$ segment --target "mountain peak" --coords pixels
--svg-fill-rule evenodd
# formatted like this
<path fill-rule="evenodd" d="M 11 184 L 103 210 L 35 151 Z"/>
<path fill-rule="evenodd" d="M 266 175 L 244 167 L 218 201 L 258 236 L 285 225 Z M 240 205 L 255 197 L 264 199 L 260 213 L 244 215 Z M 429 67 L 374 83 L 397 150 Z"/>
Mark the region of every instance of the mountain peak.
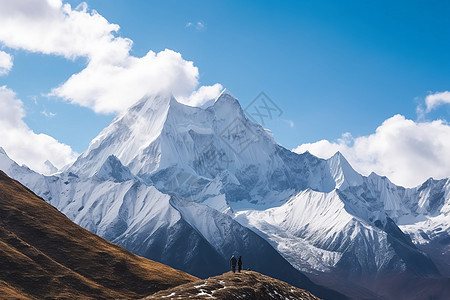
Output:
<path fill-rule="evenodd" d="M 331 173 L 336 183 L 336 187 L 342 190 L 350 186 L 355 186 L 359 185 L 363 183 L 363 177 L 353 169 L 341 152 L 337 151 L 328 161 Z"/>
<path fill-rule="evenodd" d="M 150 109 L 154 109 L 161 106 L 167 106 L 178 102 L 171 93 L 163 93 L 161 94 L 148 95 L 143 97 L 134 104 L 126 111 L 122 115 L 121 117 L 134 113 L 144 113 Z"/>
<path fill-rule="evenodd" d="M 225 89 L 219 96 L 216 100 L 213 106 L 212 106 L 215 112 L 216 117 L 219 119 L 229 120 L 230 123 L 237 118 L 245 119 L 245 115 L 243 110 L 237 98 L 233 95 L 227 90 Z"/>
<path fill-rule="evenodd" d="M 224 102 L 239 103 L 237 98 L 230 92 L 226 89 L 224 89 L 216 99 L 215 102 L 216 103 Z"/>
<path fill-rule="evenodd" d="M 47 172 L 46 173 L 50 175 L 51 174 L 53 174 L 59 171 L 58 170 L 51 162 L 52 161 L 47 160 L 44 162 L 44 166 L 47 168 Z"/>
<path fill-rule="evenodd" d="M 338 159 L 342 159 L 346 160 L 342 153 L 339 151 L 338 151 L 331 157 L 334 158 Z"/>

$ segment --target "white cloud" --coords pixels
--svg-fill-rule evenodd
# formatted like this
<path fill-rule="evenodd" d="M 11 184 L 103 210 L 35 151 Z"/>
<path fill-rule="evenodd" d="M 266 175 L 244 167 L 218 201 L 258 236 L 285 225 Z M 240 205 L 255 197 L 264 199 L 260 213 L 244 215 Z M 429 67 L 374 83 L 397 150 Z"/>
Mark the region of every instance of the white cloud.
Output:
<path fill-rule="evenodd" d="M 380 175 L 384 175 L 397 184 L 408 187 L 417 186 L 430 177 L 437 178 L 450 177 L 450 127 L 447 122 L 440 120 L 429 122 L 416 122 L 407 119 L 401 115 L 396 115 L 383 122 L 373 134 L 356 138 L 347 133 L 339 141 L 331 142 L 324 140 L 310 144 L 303 144 L 292 151 L 299 153 L 307 151 L 322 158 L 328 158 L 339 150 L 356 170 L 365 175 L 369 175 L 373 171 Z"/>
<path fill-rule="evenodd" d="M 61 55 L 67 58 L 86 57 L 95 61 L 113 62 L 127 57 L 132 45 L 132 40 L 115 36 L 120 27 L 115 24 L 111 24 L 103 17 L 94 10 L 88 11 L 86 3 L 79 5 L 75 10 L 68 4 L 62 4 L 61 1 L 29 0 L 20 1 L 12 0 L 0 0 L 0 40 L 8 47 L 36 52 Z"/>
<path fill-rule="evenodd" d="M 302 153 L 308 152 L 312 154 L 321 158 L 327 159 L 334 155 L 336 152 L 341 151 L 341 147 L 339 144 L 330 142 L 329 141 L 324 139 L 317 142 L 311 143 L 307 143 L 300 145 L 291 151 L 301 154 Z"/>
<path fill-rule="evenodd" d="M 199 72 L 192 62 L 184 60 L 179 53 L 167 49 L 156 54 L 151 51 L 141 58 L 129 56 L 119 64 L 90 63 L 86 68 L 79 73 L 72 75 L 70 79 L 58 88 L 53 89 L 52 94 L 63 98 L 73 103 L 92 108 L 95 112 L 109 113 L 122 111 L 147 94 L 151 94 L 169 91 L 177 97 L 191 94 L 198 84 Z"/>
<path fill-rule="evenodd" d="M 51 161 L 56 167 L 60 168 L 74 160 L 78 154 L 74 153 L 70 146 L 60 143 L 53 138 L 45 134 L 36 134 L 27 126 L 23 120 L 25 114 L 22 101 L 17 98 L 14 92 L 5 86 L 0 86 L 0 107 L 3 107 L 0 111 L 0 146 L 3 147 L 10 157 L 19 164 L 25 164 L 36 171 L 43 173 L 48 172 L 48 167 L 44 164 L 46 160 Z"/>
<path fill-rule="evenodd" d="M 201 106 L 207 102 L 214 99 L 220 94 L 223 89 L 223 85 L 217 83 L 211 86 L 203 86 L 191 93 L 191 95 L 187 97 L 178 97 L 180 98 L 176 99 L 182 103 L 192 106 Z"/>
<path fill-rule="evenodd" d="M 11 55 L 3 51 L 0 51 L 0 76 L 3 75 L 7 74 L 11 69 L 13 65 L 13 61 Z"/>
<path fill-rule="evenodd" d="M 202 31 L 206 29 L 206 24 L 204 22 L 200 21 L 196 22 L 189 22 L 184 26 L 187 28 L 192 28 L 198 31 Z"/>
<path fill-rule="evenodd" d="M 293 120 L 286 119 L 282 119 L 283 121 L 289 125 L 289 127 L 294 128 L 295 126 L 295 124 Z"/>
<path fill-rule="evenodd" d="M 167 49 L 158 53 L 150 51 L 144 56 L 139 58 L 130 55 L 132 40 L 118 36 L 119 25 L 109 23 L 106 19 L 94 10 L 89 10 L 85 2 L 74 9 L 68 4 L 63 4 L 58 0 L 28 0 L 24 1 L 6 0 L 0 0 L 0 40 L 8 47 L 47 54 L 60 55 L 70 59 L 81 57 L 86 57 L 88 61 L 87 67 L 77 74 L 72 75 L 67 81 L 52 90 L 51 95 L 60 97 L 72 103 L 87 107 L 101 113 L 111 113 L 120 112 L 147 94 L 152 94 L 162 92 L 171 92 L 177 97 L 186 98 L 194 92 L 199 84 L 199 73 L 193 62 L 184 60 L 179 53 Z"/>
<path fill-rule="evenodd" d="M 426 110 L 427 113 L 439 106 L 443 104 L 450 104 L 450 93 L 449 91 L 445 91 L 443 92 L 439 92 L 432 94 L 429 95 L 425 98 Z"/>

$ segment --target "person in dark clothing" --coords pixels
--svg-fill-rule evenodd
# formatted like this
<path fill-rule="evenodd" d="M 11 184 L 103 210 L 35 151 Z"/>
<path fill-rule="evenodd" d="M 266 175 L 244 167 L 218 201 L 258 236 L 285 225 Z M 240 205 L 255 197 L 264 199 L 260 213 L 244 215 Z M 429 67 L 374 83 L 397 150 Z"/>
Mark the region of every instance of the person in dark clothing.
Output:
<path fill-rule="evenodd" d="M 235 257 L 233 256 L 235 255 L 233 255 L 230 260 L 230 264 L 232 269 L 232 272 L 235 273 L 236 271 L 236 265 L 237 261 Z"/>
<path fill-rule="evenodd" d="M 238 272 L 240 273 L 242 269 L 242 258 L 243 257 L 239 256 L 238 263 L 237 262 L 238 268 Z"/>

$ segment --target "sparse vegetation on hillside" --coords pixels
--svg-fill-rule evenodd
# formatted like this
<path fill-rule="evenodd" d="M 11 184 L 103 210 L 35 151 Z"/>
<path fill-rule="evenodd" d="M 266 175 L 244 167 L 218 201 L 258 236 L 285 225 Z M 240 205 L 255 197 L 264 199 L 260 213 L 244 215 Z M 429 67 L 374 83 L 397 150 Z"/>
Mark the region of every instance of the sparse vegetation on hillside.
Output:
<path fill-rule="evenodd" d="M 224 300 L 247 299 L 252 299 L 267 300 L 271 299 L 296 300 L 300 299 L 307 300 L 317 300 L 319 299 L 307 291 L 294 287 L 286 283 L 261 274 L 253 271 L 244 271 L 240 273 L 235 273 L 229 272 L 222 275 L 181 285 L 170 289 L 158 292 L 146 298 L 146 300 L 155 299 L 220 299 Z"/>
<path fill-rule="evenodd" d="M 0 171 L 0 288 L 2 297 L 18 299 L 22 298 L 72 298 L 95 299 L 140 298 L 158 291 L 196 280 L 198 278 L 159 263 L 140 257 L 76 225 L 61 213 L 19 183 Z"/>

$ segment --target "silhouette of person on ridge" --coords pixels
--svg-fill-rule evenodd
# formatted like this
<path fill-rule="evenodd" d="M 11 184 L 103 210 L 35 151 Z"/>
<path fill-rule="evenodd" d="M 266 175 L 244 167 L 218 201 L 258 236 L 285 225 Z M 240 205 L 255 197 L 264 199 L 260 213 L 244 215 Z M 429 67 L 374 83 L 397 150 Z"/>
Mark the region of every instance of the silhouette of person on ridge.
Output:
<path fill-rule="evenodd" d="M 237 261 L 234 255 L 233 255 L 230 260 L 230 264 L 232 269 L 232 272 L 235 273 L 236 271 L 236 265 Z"/>
<path fill-rule="evenodd" d="M 238 263 L 237 261 L 238 268 L 238 272 L 240 273 L 242 269 L 242 256 L 239 256 Z"/>

